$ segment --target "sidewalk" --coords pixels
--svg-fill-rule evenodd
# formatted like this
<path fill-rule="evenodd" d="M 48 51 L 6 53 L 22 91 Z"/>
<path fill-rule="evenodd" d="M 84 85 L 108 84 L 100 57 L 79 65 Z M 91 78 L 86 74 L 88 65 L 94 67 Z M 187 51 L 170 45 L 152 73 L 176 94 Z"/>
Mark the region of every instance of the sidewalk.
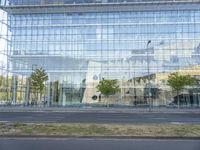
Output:
<path fill-rule="evenodd" d="M 117 108 L 109 107 L 111 108 L 101 107 L 31 107 L 13 106 L 0 106 L 0 112 L 79 112 L 92 113 L 96 112 L 96 113 L 100 112 L 98 113 L 199 113 L 200 115 L 200 108 L 182 108 L 178 110 L 177 108 L 168 108 L 164 107 L 158 108 L 158 107 L 150 109 L 152 110 L 150 111 L 149 112 L 149 108 Z"/>

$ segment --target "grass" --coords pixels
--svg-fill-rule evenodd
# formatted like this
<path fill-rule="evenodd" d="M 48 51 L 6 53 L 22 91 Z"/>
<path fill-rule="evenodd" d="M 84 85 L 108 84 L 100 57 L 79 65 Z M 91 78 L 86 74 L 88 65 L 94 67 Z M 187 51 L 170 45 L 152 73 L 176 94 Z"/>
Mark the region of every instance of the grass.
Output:
<path fill-rule="evenodd" d="M 9 135 L 31 135 L 38 136 L 36 135 L 49 136 L 139 136 L 168 137 L 200 137 L 200 125 L 183 125 L 161 124 L 145 124 L 125 125 L 121 125 L 99 124 L 79 124 L 75 123 L 65 124 L 60 124 L 56 123 L 52 124 L 39 124 L 33 123 L 35 124 L 27 123 L 0 123 L 0 135 L 4 136 Z"/>

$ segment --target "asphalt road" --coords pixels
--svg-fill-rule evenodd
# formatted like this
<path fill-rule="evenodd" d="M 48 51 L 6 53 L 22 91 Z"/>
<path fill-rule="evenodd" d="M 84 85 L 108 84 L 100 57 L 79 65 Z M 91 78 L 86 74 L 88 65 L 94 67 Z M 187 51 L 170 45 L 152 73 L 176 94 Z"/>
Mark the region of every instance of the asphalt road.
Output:
<path fill-rule="evenodd" d="M 45 138 L 41 139 L 37 138 L 15 138 L 17 139 L 11 138 L 3 138 L 5 139 L 0 139 L 0 150 L 199 150 L 200 148 L 200 140 L 174 140 L 164 139 L 160 140 L 156 139 L 105 139 L 65 139 L 53 138 L 55 139 L 49 138 L 51 139 Z"/>
<path fill-rule="evenodd" d="M 145 113 L 109 113 L 89 112 L 90 113 L 82 112 L 1 112 L 0 115 L 0 121 L 24 122 L 40 122 L 49 123 L 53 122 L 64 123 L 123 123 L 170 123 L 174 124 L 185 123 L 193 123 L 200 124 L 200 114 L 198 113 Z"/>

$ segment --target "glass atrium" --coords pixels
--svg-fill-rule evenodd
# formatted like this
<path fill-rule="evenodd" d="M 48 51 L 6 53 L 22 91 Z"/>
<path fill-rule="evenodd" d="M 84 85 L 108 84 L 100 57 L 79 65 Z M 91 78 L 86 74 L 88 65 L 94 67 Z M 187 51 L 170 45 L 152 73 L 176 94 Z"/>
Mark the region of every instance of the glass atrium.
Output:
<path fill-rule="evenodd" d="M 193 1 L 174 1 L 120 0 L 16 0 L 1 0 L 1 27 L 1 38 L 0 42 L 4 43 L 1 49 L 0 59 L 1 66 L 1 93 L 4 94 L 2 100 L 8 100 L 14 103 L 24 103 L 33 99 L 31 93 L 27 94 L 29 87 L 27 79 L 36 68 L 44 68 L 48 74 L 49 78 L 44 96 L 48 101 L 49 104 L 61 105 L 76 104 L 104 104 L 104 97 L 97 91 L 96 87 L 101 79 L 117 79 L 120 86 L 120 92 L 111 96 L 110 103 L 114 105 L 126 105 L 130 106 L 139 104 L 144 105 L 148 104 L 147 93 L 147 87 L 150 86 L 151 90 L 151 97 L 155 106 L 164 105 L 177 105 L 176 96 L 167 85 L 167 78 L 170 73 L 174 72 L 178 72 L 182 74 L 189 74 L 198 78 L 200 74 L 200 4 L 197 0 Z M 199 86 L 197 82 L 194 87 L 186 89 L 181 93 L 181 104 L 185 106 L 200 106 Z M 7 90 L 3 90 L 3 84 L 7 85 Z M 3 79 L 7 77 L 7 81 Z"/>

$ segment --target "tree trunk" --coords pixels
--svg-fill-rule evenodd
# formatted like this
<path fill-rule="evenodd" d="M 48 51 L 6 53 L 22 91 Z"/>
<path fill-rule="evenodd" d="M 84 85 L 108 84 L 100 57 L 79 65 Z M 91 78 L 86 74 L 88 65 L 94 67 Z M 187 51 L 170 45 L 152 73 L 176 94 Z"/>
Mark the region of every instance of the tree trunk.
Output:
<path fill-rule="evenodd" d="M 40 102 L 42 99 L 42 92 L 40 90 Z"/>
<path fill-rule="evenodd" d="M 177 101 L 178 109 L 180 109 L 180 102 L 179 95 L 179 91 L 177 91 Z"/>
<path fill-rule="evenodd" d="M 109 109 L 109 96 L 106 96 L 107 102 L 107 106 Z"/>
<path fill-rule="evenodd" d="M 38 94 L 37 90 L 32 91 L 35 93 L 33 93 L 34 99 L 36 102 L 38 99 Z"/>

